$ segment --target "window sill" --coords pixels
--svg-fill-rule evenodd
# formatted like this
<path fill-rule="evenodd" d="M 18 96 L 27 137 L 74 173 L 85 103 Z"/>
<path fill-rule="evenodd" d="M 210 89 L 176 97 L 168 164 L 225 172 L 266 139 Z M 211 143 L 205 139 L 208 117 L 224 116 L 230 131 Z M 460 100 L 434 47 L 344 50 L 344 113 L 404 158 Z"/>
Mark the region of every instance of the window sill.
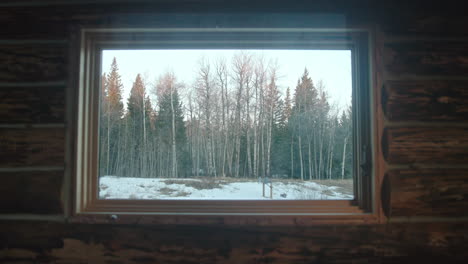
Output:
<path fill-rule="evenodd" d="M 93 224 L 153 225 L 197 225 L 220 226 L 303 226 L 326 225 L 361 225 L 382 223 L 377 215 L 368 213 L 356 214 L 330 215 L 273 215 L 150 215 L 141 213 L 116 215 L 101 213 L 81 213 L 73 216 L 68 219 L 70 223 Z"/>

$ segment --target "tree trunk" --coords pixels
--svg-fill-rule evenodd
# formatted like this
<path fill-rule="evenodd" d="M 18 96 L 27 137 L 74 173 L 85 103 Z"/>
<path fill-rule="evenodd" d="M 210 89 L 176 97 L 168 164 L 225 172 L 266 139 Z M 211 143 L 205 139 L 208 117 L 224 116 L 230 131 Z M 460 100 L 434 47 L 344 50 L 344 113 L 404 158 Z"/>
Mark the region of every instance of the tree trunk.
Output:
<path fill-rule="evenodd" d="M 294 176 L 294 149 L 293 145 L 294 143 L 293 138 L 295 138 L 291 135 L 290 151 L 291 161 L 291 178 L 295 177 Z"/>
<path fill-rule="evenodd" d="M 313 138 L 314 144 L 313 142 L 314 147 L 313 145 L 314 152 L 313 150 L 314 155 L 313 159 L 314 167 L 314 174 L 316 179 L 318 179 L 318 172 L 317 155 L 317 130 L 315 126 L 314 127 Z"/>
<path fill-rule="evenodd" d="M 171 85 L 171 102 L 172 122 L 172 171 L 171 173 L 173 178 L 177 177 L 177 162 L 176 143 L 176 137 L 175 118 L 175 110 L 173 100 L 173 96 L 174 90 L 173 92 L 173 88 Z"/>
<path fill-rule="evenodd" d="M 309 180 L 313 179 L 312 178 L 312 162 L 311 145 L 311 140 L 309 140 L 308 143 L 308 155 L 309 171 Z"/>
<path fill-rule="evenodd" d="M 348 137 L 347 135 L 344 139 L 343 153 L 342 158 L 342 163 L 341 178 L 344 179 L 345 171 L 345 166 L 346 154 L 346 150 L 348 138 Z"/>
<path fill-rule="evenodd" d="M 143 94 L 142 97 L 142 121 L 143 129 L 142 148 L 142 154 L 140 154 L 142 162 L 141 161 L 142 171 L 142 177 L 146 177 L 147 175 L 147 170 L 146 166 L 147 164 L 146 160 L 148 157 L 147 153 L 146 152 L 147 148 L 146 135 L 146 125 L 145 118 L 146 120 L 145 111 L 145 94 Z"/>
<path fill-rule="evenodd" d="M 110 112 L 109 105 L 108 107 L 107 126 L 107 159 L 106 164 L 107 162 L 106 170 L 106 174 L 109 175 L 110 171 L 110 136 Z M 109 103 L 107 104 L 110 105 Z"/>
<path fill-rule="evenodd" d="M 320 179 L 322 179 L 322 173 L 323 157 L 322 153 L 323 147 L 323 125 L 321 125 L 320 128 L 320 137 L 319 142 L 320 140 L 319 147 L 319 160 L 318 177 Z"/>
<path fill-rule="evenodd" d="M 300 171 L 301 179 L 303 182 L 304 178 L 304 169 L 303 162 L 302 151 L 302 147 L 301 136 L 298 136 L 299 153 L 300 165 Z"/>
<path fill-rule="evenodd" d="M 246 154 L 248 169 L 247 174 L 248 178 L 252 176 L 252 169 L 251 152 L 250 147 L 251 149 L 250 142 L 250 125 L 251 127 L 250 120 L 250 85 L 246 85 L 246 135 Z"/>
<path fill-rule="evenodd" d="M 329 161 L 328 166 L 329 164 L 328 174 L 328 178 L 330 179 L 332 178 L 332 174 L 333 158 L 333 154 L 334 146 L 333 148 L 334 142 L 334 136 L 335 130 L 333 127 L 332 130 L 330 137 L 329 150 Z"/>
<path fill-rule="evenodd" d="M 271 151 L 272 133 L 272 120 L 269 120 L 269 124 L 270 123 L 267 128 L 267 145 L 266 164 L 266 173 L 267 177 L 271 177 L 271 173 L 270 169 L 271 165 Z"/>

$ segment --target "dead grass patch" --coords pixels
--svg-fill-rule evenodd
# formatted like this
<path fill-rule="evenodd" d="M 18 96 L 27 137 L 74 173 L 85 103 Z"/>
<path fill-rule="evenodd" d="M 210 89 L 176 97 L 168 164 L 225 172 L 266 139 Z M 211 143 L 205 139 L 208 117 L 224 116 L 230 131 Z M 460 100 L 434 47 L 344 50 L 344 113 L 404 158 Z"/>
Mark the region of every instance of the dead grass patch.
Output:
<path fill-rule="evenodd" d="M 158 191 L 163 195 L 170 195 L 177 190 L 171 188 L 165 187 L 161 188 Z"/>
<path fill-rule="evenodd" d="M 190 179 L 185 179 L 181 180 L 165 180 L 164 183 L 169 185 L 172 184 L 182 184 L 188 187 L 190 187 L 194 188 L 198 190 L 212 189 L 217 188 L 221 188 L 221 185 L 226 184 L 226 182 L 222 182 L 216 179 L 210 179 L 212 180 L 204 179 L 198 179 L 194 180 Z"/>
<path fill-rule="evenodd" d="M 347 179 L 343 180 L 313 180 L 318 184 L 319 184 L 331 187 L 331 186 L 335 186 L 339 188 L 336 189 L 336 191 L 344 194 L 353 195 L 353 180 L 351 179 Z"/>
<path fill-rule="evenodd" d="M 174 196 L 177 197 L 185 197 L 190 195 L 191 194 L 190 192 L 180 191 Z"/>
<path fill-rule="evenodd" d="M 329 190 L 325 190 L 321 192 L 322 195 L 335 196 L 333 191 Z"/>

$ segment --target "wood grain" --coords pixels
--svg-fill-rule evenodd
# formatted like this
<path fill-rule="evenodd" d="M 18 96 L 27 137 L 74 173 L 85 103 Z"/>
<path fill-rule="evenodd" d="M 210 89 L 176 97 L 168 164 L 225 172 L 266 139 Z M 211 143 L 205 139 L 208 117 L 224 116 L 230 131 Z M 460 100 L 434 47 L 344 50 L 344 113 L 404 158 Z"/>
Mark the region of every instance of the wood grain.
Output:
<path fill-rule="evenodd" d="M 53 214 L 62 213 L 61 196 L 61 192 L 64 175 L 64 171 L 36 171 L 34 172 L 0 172 L 0 179 L 2 183 L 0 186 L 0 213 L 47 214 Z"/>
<path fill-rule="evenodd" d="M 60 81 L 66 80 L 67 76 L 67 48 L 65 44 L 19 44 L 15 45 L 0 45 L 0 75 L 0 82 L 37 82 Z"/>
<path fill-rule="evenodd" d="M 458 76 L 462 77 L 468 75 L 468 42 L 452 41 L 416 41 L 412 42 L 386 43 L 384 50 L 384 62 L 386 71 L 395 76 L 406 76 L 410 75 L 427 76 L 445 76 L 450 77 Z"/>
<path fill-rule="evenodd" d="M 382 103 L 385 114 L 390 121 L 468 121 L 468 81 L 457 81 L 451 80 L 439 81 L 433 80 L 431 81 L 389 81 L 385 83 L 384 92 L 382 96 Z"/>
<path fill-rule="evenodd" d="M 161 225 L 74 224 L 34 221 L 4 221 L 0 222 L 0 263 L 227 263 L 465 263 L 468 258 L 468 223 L 418 223 L 367 225 L 326 225 L 303 227 L 228 227 L 221 225 L 197 225 L 195 220 L 193 226 Z M 185 19 L 196 26 L 207 27 L 217 22 L 239 26 L 247 26 L 251 21 L 236 19 L 236 12 L 297 12 L 311 11 L 343 14 L 354 25 L 367 25 L 367 22 L 384 24 L 384 31 L 405 38 L 467 35 L 465 9 L 455 7 L 453 12 L 445 13 L 437 10 L 439 6 L 451 6 L 441 2 L 436 7 L 425 2 L 395 4 L 390 8 L 382 3 L 368 5 L 336 1 L 312 1 L 306 5 L 301 2 L 294 3 L 258 4 L 219 3 L 209 8 L 200 1 L 183 1 L 179 4 L 160 0 L 156 5 L 141 4 L 84 6 L 66 5 L 52 8 L 48 6 L 1 8 L 2 39 L 50 40 L 67 38 L 69 27 L 81 25 L 108 27 L 115 26 L 144 25 L 155 26 L 167 24 L 165 18 L 177 12 L 227 12 L 233 15 L 228 18 Z M 390 172 L 386 178 L 382 194 L 387 197 L 390 216 L 420 215 L 425 216 L 453 216 L 455 208 L 466 211 L 466 204 L 458 198 L 466 196 L 466 184 L 459 182 L 464 170 L 455 173 L 453 169 L 446 173 L 436 170 L 413 172 Z M 390 77 L 403 80 L 407 77 L 444 78 L 467 77 L 467 45 L 460 40 L 452 42 L 437 42 L 417 41 L 385 44 L 382 65 Z M 456 128 L 388 128 L 384 134 L 382 147 L 387 161 L 391 164 L 429 163 L 467 165 L 467 130 Z M 66 45 L 12 45 L 0 44 L 0 82 L 62 81 L 66 79 Z M 63 164 L 64 146 L 62 129 L 0 129 L 0 166 L 7 167 L 44 166 Z M 449 95 L 449 106 L 443 107 L 444 99 L 434 107 L 433 103 L 424 104 L 417 98 L 435 98 L 407 84 L 399 90 L 390 91 L 385 111 L 391 121 L 464 121 L 466 116 L 460 110 L 461 104 Z M 60 179 L 53 176 L 26 175 L 16 178 L 9 173 L 7 182 L 29 186 L 27 198 L 46 202 L 35 193 L 53 189 L 52 203 L 56 203 L 60 195 L 56 194 Z M 16 117 L 18 122 L 44 122 L 42 111 L 25 110 Z M 458 85 L 444 87 L 423 88 L 431 93 L 439 89 L 460 90 Z M 36 212 L 24 202 L 21 213 Z M 16 192 L 24 193 L 19 187 L 10 187 Z M 277 25 L 290 25 L 285 21 L 277 21 Z M 457 17 L 452 15 L 456 10 L 463 15 Z M 7 193 L 13 191 L 0 185 Z M 156 13 L 168 15 L 155 17 Z M 411 94 L 404 94 L 408 88 Z"/>
<path fill-rule="evenodd" d="M 385 212 L 387 217 L 400 216 L 436 216 L 449 217 L 468 216 L 468 180 L 468 169 L 406 169 L 404 170 L 391 170 L 386 175 L 385 186 L 383 188 L 389 197 Z"/>
<path fill-rule="evenodd" d="M 22 222 L 5 221 L 0 223 L 0 261 L 48 262 L 69 263 L 293 263 L 413 263 L 417 260 L 433 263 L 440 260 L 449 263 L 461 261 L 468 256 L 468 224 L 397 224 L 360 226 L 334 225 L 300 228 L 282 227 L 260 228 L 239 227 L 233 228 L 193 226 L 134 226 L 71 224 L 26 221 Z"/>
<path fill-rule="evenodd" d="M 382 16 L 380 23 L 381 28 L 387 35 L 400 36 L 406 36 L 413 37 L 418 36 L 447 37 L 462 37 L 468 35 L 468 28 L 465 26 L 468 21 L 467 17 L 464 15 L 456 14 L 449 16 L 445 16 L 432 12 L 424 12 L 419 6 L 420 13 L 412 12 L 408 15 L 399 16 L 399 19 L 394 19 L 394 17 L 390 15 Z"/>
<path fill-rule="evenodd" d="M 468 164 L 468 128 L 440 127 L 402 127 L 400 128 L 385 128 L 382 142 L 382 149 L 385 160 L 391 164 L 405 164 L 420 163 L 443 164 Z"/>
<path fill-rule="evenodd" d="M 0 88 L 0 123 L 6 123 L 10 124 L 15 123 L 26 123 L 30 124 L 49 123 L 63 123 L 65 119 L 65 87 L 59 86 L 55 87 L 4 87 Z"/>
<path fill-rule="evenodd" d="M 64 166 L 64 144 L 65 130 L 62 128 L 46 128 L 24 129 L 2 128 L 0 131 L 0 167 L 12 167 L 35 166 Z"/>

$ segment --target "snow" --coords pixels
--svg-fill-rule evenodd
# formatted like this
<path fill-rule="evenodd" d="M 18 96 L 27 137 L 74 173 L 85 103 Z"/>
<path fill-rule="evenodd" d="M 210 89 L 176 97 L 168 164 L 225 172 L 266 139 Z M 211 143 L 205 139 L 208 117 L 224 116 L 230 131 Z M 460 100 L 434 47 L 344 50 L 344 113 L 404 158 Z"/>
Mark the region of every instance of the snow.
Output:
<path fill-rule="evenodd" d="M 228 200 L 249 200 L 270 199 L 270 190 L 266 185 L 265 190 L 266 197 L 262 197 L 262 183 L 249 179 L 231 179 L 227 178 L 219 179 L 204 179 L 192 178 L 188 179 L 158 178 L 140 178 L 109 176 L 101 176 L 99 186 L 99 195 L 101 199 L 192 199 L 201 200 L 205 199 Z M 284 200 L 332 200 L 353 199 L 353 195 L 346 194 L 339 191 L 341 188 L 334 186 L 327 186 L 311 181 L 273 180 L 273 199 Z"/>

